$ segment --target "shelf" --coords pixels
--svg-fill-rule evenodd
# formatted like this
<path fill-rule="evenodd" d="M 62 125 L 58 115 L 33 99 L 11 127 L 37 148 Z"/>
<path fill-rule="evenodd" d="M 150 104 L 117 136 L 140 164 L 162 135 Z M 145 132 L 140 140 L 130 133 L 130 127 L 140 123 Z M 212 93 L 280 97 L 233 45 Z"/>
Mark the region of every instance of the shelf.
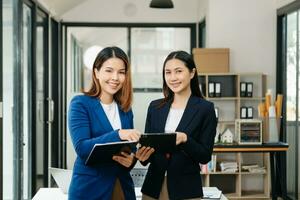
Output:
<path fill-rule="evenodd" d="M 235 76 L 239 74 L 236 73 L 198 73 L 198 76 Z"/>
<path fill-rule="evenodd" d="M 235 121 L 218 121 L 218 123 L 222 124 L 235 125 Z"/>
<path fill-rule="evenodd" d="M 249 172 L 240 172 L 241 175 L 264 175 L 268 173 L 266 172 L 255 172 L 257 173 Z"/>
<path fill-rule="evenodd" d="M 238 172 L 210 172 L 205 174 L 207 174 L 207 175 L 211 174 L 212 175 L 237 175 L 240 173 Z"/>
<path fill-rule="evenodd" d="M 270 197 L 262 192 L 264 191 L 242 191 L 242 196 L 243 198 L 252 199 L 268 198 Z"/>
<path fill-rule="evenodd" d="M 268 173 L 266 172 L 260 172 L 256 173 L 250 172 L 227 172 L 229 173 L 225 172 L 214 172 L 202 173 L 202 172 L 199 174 L 204 175 L 240 175 L 238 174 L 245 175 L 264 175 Z"/>
<path fill-rule="evenodd" d="M 201 176 L 204 181 L 205 186 L 210 187 L 218 187 L 228 199 L 266 199 L 270 198 L 270 165 L 268 161 L 269 154 L 275 146 L 266 144 L 258 145 L 239 145 L 235 142 L 232 144 L 224 144 L 218 143 L 214 144 L 214 150 L 213 154 L 215 154 L 213 165 L 219 170 L 218 166 L 221 161 L 230 161 L 238 163 L 238 172 L 223 172 L 219 171 L 213 172 L 201 173 Z M 206 100 L 213 102 L 218 109 L 218 124 L 217 129 L 218 133 L 223 133 L 227 128 L 234 134 L 232 138 L 237 138 L 235 134 L 235 119 L 240 118 L 241 107 L 252 107 L 253 109 L 252 115 L 255 119 L 258 118 L 258 104 L 264 101 L 267 86 L 266 75 L 262 73 L 248 73 L 202 73 L 198 74 L 199 85 L 200 85 Z M 255 173 L 241 170 L 241 165 L 244 163 L 254 163 L 254 162 L 259 164 L 261 166 L 265 166 L 266 171 Z M 240 93 L 241 82 L 252 83 L 252 97 L 240 97 L 241 91 Z M 207 95 L 211 92 L 216 96 L 216 90 L 218 90 L 217 94 L 220 93 L 220 97 L 210 97 Z M 280 148 L 286 149 L 286 147 L 282 145 L 276 144 L 276 151 Z M 255 153 L 259 153 L 261 156 L 257 157 Z M 258 183 L 260 184 L 251 184 L 252 182 Z M 220 92 L 219 87 L 216 83 L 220 84 Z"/>
<path fill-rule="evenodd" d="M 235 198 L 242 198 L 236 193 L 223 193 L 226 197 L 230 199 Z"/>
<path fill-rule="evenodd" d="M 263 97 L 240 97 L 240 100 L 243 101 L 262 101 L 266 99 Z"/>
<path fill-rule="evenodd" d="M 240 76 L 266 76 L 266 74 L 259 73 L 255 72 L 245 72 L 243 73 L 239 73 Z"/>
<path fill-rule="evenodd" d="M 222 101 L 226 100 L 227 101 L 234 100 L 238 100 L 238 97 L 210 97 L 206 98 L 207 100 L 216 101 Z"/>

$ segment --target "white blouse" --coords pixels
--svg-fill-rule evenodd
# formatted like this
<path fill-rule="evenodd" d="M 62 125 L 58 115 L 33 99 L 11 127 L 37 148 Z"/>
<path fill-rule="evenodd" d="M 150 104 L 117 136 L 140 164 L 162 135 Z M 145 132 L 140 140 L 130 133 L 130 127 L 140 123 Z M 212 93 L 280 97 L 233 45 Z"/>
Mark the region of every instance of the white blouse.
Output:
<path fill-rule="evenodd" d="M 121 129 L 121 122 L 118 107 L 117 103 L 114 101 L 110 104 L 105 104 L 100 101 L 100 102 L 105 113 L 110 123 L 114 130 Z"/>
<path fill-rule="evenodd" d="M 170 109 L 167 119 L 165 127 L 165 132 L 168 133 L 175 132 L 178 126 L 183 114 L 184 110 L 185 109 L 178 109 L 170 108 Z"/>

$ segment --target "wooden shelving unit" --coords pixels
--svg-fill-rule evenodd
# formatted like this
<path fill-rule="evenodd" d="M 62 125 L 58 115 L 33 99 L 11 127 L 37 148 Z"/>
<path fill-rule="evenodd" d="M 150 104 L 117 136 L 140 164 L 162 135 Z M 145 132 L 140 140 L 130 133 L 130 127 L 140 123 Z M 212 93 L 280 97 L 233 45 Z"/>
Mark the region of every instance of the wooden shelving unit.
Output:
<path fill-rule="evenodd" d="M 251 198 L 270 199 L 270 174 L 269 153 L 256 153 L 255 155 L 251 155 L 251 153 L 230 153 L 237 159 L 235 160 L 238 164 L 238 172 L 222 172 L 217 168 L 216 172 L 201 173 L 203 178 L 203 182 L 205 186 L 209 187 L 217 187 L 222 190 L 226 197 L 230 199 L 247 199 Z M 258 157 L 257 154 L 258 154 L 262 157 L 258 159 L 261 160 L 260 166 L 265 166 L 266 172 L 258 172 L 254 173 L 243 171 L 241 166 L 244 164 L 250 164 L 242 160 L 247 160 L 243 157 Z M 262 184 L 262 186 L 258 188 L 247 189 L 247 184 L 249 184 L 249 181 L 253 181 L 254 179 L 254 184 Z M 217 155 L 217 161 L 219 153 L 214 153 Z M 220 159 L 222 160 L 223 156 L 222 155 Z M 223 152 L 219 154 L 224 154 Z"/>
<path fill-rule="evenodd" d="M 264 101 L 264 96 L 266 92 L 266 75 L 261 73 L 206 73 L 204 74 L 198 74 L 198 80 L 201 85 L 202 91 L 208 101 L 212 101 L 219 110 L 218 127 L 219 131 L 222 132 L 228 128 L 234 133 L 235 131 L 235 119 L 240 119 L 240 107 L 245 106 L 253 107 L 253 119 L 258 118 L 257 104 Z M 221 172 L 218 168 L 215 172 L 202 173 L 203 182 L 205 186 L 217 187 L 230 199 L 270 199 L 270 174 L 269 153 L 248 153 L 240 152 L 236 153 L 228 152 L 217 153 L 213 153 L 217 155 L 217 163 L 224 161 L 235 161 L 238 165 L 238 171 L 229 173 L 225 172 Z M 251 164 L 254 162 L 265 167 L 266 171 L 265 173 L 254 173 L 246 172 L 241 170 L 243 164 Z M 253 92 L 252 97 L 240 97 L 240 82 L 253 82 Z M 208 93 L 209 89 L 208 86 L 209 82 L 216 82 L 221 83 L 221 97 L 209 97 Z M 234 141 L 237 141 L 236 136 Z M 254 184 L 250 184 L 252 181 Z"/>

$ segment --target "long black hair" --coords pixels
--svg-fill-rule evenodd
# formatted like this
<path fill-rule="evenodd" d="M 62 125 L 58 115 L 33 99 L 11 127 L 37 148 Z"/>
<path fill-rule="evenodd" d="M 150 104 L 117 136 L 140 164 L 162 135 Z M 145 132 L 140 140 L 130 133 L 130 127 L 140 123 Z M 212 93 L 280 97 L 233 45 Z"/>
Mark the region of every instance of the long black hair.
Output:
<path fill-rule="evenodd" d="M 192 72 L 194 68 L 195 72 L 195 73 L 193 77 L 190 82 L 190 85 L 192 96 L 196 96 L 202 98 L 203 98 L 203 96 L 201 92 L 199 87 L 199 83 L 198 79 L 197 70 L 192 55 L 184 51 L 174 51 L 170 53 L 165 60 L 163 66 L 163 89 L 164 99 L 163 104 L 169 101 L 173 101 L 174 96 L 174 92 L 168 87 L 165 78 L 165 72 L 164 74 L 166 64 L 169 60 L 173 59 L 177 59 L 183 62 L 184 64 L 189 70 L 191 72 Z"/>

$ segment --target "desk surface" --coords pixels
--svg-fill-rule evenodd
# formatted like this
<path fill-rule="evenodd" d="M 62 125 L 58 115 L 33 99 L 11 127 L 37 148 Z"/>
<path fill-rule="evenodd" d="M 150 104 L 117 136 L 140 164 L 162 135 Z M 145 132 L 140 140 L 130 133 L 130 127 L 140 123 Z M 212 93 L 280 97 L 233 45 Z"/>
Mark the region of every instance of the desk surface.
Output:
<path fill-rule="evenodd" d="M 54 200 L 52 199 L 59 200 L 67 200 L 68 198 L 67 194 L 63 194 L 63 193 L 60 188 L 40 188 L 36 194 L 33 198 L 32 200 Z M 135 188 L 137 199 L 138 200 L 142 199 L 141 198 L 142 193 L 140 192 L 141 190 L 141 188 Z M 223 194 L 220 200 L 227 200 L 227 199 Z"/>
<path fill-rule="evenodd" d="M 214 145 L 213 151 L 216 152 L 272 152 L 287 151 L 289 146 L 287 143 L 279 142 L 277 143 L 264 143 L 260 145 L 239 145 L 233 144 L 235 145 L 218 145 L 220 144 Z"/>
<path fill-rule="evenodd" d="M 36 194 L 33 198 L 32 200 L 54 200 L 52 199 L 59 200 L 66 200 L 68 199 L 68 195 L 63 193 L 61 189 L 59 188 L 40 188 Z"/>

